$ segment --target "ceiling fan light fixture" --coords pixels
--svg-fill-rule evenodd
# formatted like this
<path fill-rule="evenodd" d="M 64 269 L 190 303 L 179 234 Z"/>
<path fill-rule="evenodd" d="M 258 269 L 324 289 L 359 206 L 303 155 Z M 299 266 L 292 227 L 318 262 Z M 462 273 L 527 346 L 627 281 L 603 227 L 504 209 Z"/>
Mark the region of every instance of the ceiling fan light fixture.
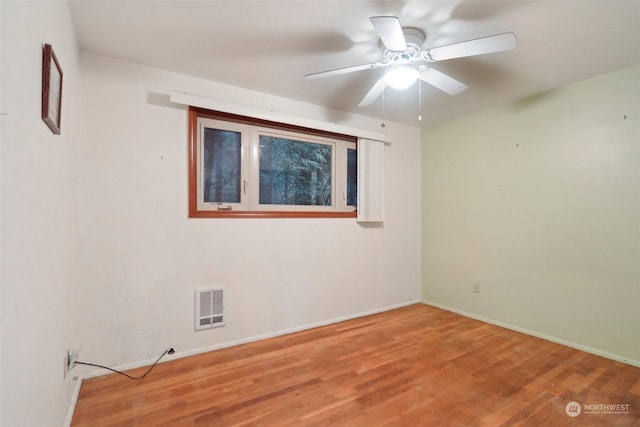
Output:
<path fill-rule="evenodd" d="M 396 89 L 405 89 L 412 85 L 419 77 L 419 73 L 417 69 L 410 67 L 397 67 L 387 72 L 384 76 L 384 78 L 388 85 Z"/>

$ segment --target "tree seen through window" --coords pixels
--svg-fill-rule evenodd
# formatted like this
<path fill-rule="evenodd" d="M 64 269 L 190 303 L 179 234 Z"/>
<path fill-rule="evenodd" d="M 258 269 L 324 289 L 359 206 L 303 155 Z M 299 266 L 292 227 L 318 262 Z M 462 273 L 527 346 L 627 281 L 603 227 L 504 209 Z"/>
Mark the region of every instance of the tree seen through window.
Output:
<path fill-rule="evenodd" d="M 204 141 L 204 160 L 203 164 L 204 174 L 203 179 L 204 201 L 210 203 L 240 203 L 241 193 L 241 134 L 237 132 L 210 128 L 205 128 Z"/>
<path fill-rule="evenodd" d="M 327 144 L 304 142 L 288 139 L 262 135 L 259 142 L 260 156 L 259 181 L 260 188 L 259 197 L 259 204 L 276 205 L 302 205 L 329 206 L 332 202 L 331 182 L 332 168 L 332 146 Z"/>

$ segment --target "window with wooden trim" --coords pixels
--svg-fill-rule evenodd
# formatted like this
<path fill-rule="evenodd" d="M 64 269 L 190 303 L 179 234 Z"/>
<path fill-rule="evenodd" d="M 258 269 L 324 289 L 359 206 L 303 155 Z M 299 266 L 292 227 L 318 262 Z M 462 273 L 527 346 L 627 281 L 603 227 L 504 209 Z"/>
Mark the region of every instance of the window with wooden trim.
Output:
<path fill-rule="evenodd" d="M 357 195 L 357 138 L 350 136 L 191 107 L 189 111 L 189 217 L 356 217 Z"/>

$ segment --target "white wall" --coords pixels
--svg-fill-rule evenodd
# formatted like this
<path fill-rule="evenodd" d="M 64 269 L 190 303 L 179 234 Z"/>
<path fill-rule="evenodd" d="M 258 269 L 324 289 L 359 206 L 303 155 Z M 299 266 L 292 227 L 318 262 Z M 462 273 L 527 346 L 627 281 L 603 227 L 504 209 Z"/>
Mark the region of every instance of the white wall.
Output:
<path fill-rule="evenodd" d="M 0 274 L 1 304 L 1 365 L 0 426 L 60 426 L 65 418 L 73 386 L 70 377 L 63 381 L 63 362 L 67 346 L 73 341 L 76 322 L 71 310 L 76 284 L 76 240 L 75 229 L 77 216 L 76 197 L 75 154 L 78 144 L 75 127 L 78 116 L 78 65 L 74 31 L 66 2 L 21 2 L 1 1 L 0 6 L 2 50 L 1 65 L 2 71 L 0 91 L 1 179 Z M 62 135 L 55 136 L 40 118 L 42 44 L 51 43 L 64 71 L 62 118 Z"/>
<path fill-rule="evenodd" d="M 423 129 L 422 237 L 423 241 L 422 268 L 423 300 L 587 349 L 640 366 L 640 176 L 640 66 L 635 66 L 495 108 L 472 114 Z M 472 283 L 480 284 L 480 294 L 472 293 Z"/>
<path fill-rule="evenodd" d="M 78 55 L 66 2 L 0 2 L 2 23 L 1 184 L 1 346 L 1 426 L 50 426 L 63 424 L 75 382 L 62 378 L 65 350 L 81 348 L 81 359 L 113 366 L 133 365 L 153 359 L 169 346 L 177 349 L 177 356 L 417 301 L 420 294 L 420 130 L 389 123 L 386 130 L 394 136 L 394 143 L 386 148 L 386 220 L 383 227 L 362 227 L 353 219 L 294 219 L 241 220 L 187 219 L 187 109 L 167 103 L 169 90 L 180 90 L 264 109 L 378 131 L 380 122 L 358 116 L 348 116 L 300 103 L 89 54 Z M 53 136 L 40 117 L 41 44 L 51 42 L 64 70 L 62 136 Z M 193 331 L 194 291 L 198 286 L 226 286 L 227 327 L 197 333 Z M 74 375 L 96 369 L 77 367 Z"/>
<path fill-rule="evenodd" d="M 179 355 L 420 300 L 420 130 L 388 123 L 387 129 L 395 138 L 385 150 L 386 220 L 382 228 L 361 226 L 353 219 L 187 219 L 187 108 L 168 103 L 167 92 L 177 90 L 278 112 L 321 120 L 335 119 L 339 115 L 316 107 L 83 52 L 81 59 L 83 110 L 80 153 L 82 169 L 77 185 L 80 192 L 80 242 L 82 255 L 79 260 L 82 288 L 77 309 L 83 320 L 80 342 L 83 359 L 116 366 L 152 359 L 171 346 Z M 194 288 L 223 285 L 226 289 L 227 326 L 217 329 L 194 333 Z M 379 121 L 353 116 L 341 116 L 340 124 L 380 131 Z"/>

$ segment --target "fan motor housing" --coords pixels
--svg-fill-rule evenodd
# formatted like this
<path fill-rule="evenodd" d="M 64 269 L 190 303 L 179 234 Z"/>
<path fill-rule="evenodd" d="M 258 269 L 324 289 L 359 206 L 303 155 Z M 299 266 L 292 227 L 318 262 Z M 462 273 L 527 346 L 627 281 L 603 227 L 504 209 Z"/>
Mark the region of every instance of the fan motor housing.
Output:
<path fill-rule="evenodd" d="M 385 61 L 396 63 L 404 63 L 420 57 L 422 46 L 427 35 L 420 29 L 412 27 L 406 27 L 402 29 L 407 48 L 403 51 L 393 51 L 386 48 L 382 41 L 378 43 Z"/>

